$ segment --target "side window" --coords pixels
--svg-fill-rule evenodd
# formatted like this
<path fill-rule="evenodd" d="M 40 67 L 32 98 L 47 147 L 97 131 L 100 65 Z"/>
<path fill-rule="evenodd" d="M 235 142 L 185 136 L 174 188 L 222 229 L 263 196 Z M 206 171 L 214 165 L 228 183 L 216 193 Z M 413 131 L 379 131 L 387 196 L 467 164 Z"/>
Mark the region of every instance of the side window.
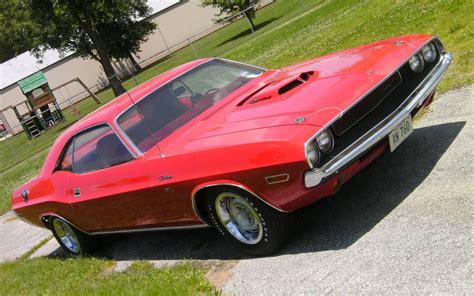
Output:
<path fill-rule="evenodd" d="M 142 151 L 146 151 L 155 145 L 156 141 L 155 137 L 151 134 L 150 129 L 146 124 L 141 115 L 140 115 L 135 107 L 133 107 L 128 110 L 121 116 L 118 119 L 118 124 L 136 146 Z"/>
<path fill-rule="evenodd" d="M 67 170 L 77 173 L 83 173 L 98 170 L 132 160 L 134 158 L 108 125 L 100 125 L 77 135 L 69 145 L 61 161 L 60 169 Z"/>
<path fill-rule="evenodd" d="M 74 140 L 72 140 L 68 145 L 62 157 L 62 159 L 58 166 L 58 170 L 68 171 L 72 171 L 72 169 L 73 157 L 72 159 L 73 154 Z"/>

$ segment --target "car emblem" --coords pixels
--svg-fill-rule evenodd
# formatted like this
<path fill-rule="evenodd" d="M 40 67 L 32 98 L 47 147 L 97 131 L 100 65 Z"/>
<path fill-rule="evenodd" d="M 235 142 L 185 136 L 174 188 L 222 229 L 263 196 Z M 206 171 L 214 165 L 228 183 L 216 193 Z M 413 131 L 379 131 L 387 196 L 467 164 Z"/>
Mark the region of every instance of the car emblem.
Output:
<path fill-rule="evenodd" d="M 159 181 L 163 181 L 172 179 L 172 176 L 161 176 L 157 179 L 159 179 Z"/>
<path fill-rule="evenodd" d="M 295 123 L 301 123 L 305 121 L 305 117 L 299 117 L 295 119 Z"/>

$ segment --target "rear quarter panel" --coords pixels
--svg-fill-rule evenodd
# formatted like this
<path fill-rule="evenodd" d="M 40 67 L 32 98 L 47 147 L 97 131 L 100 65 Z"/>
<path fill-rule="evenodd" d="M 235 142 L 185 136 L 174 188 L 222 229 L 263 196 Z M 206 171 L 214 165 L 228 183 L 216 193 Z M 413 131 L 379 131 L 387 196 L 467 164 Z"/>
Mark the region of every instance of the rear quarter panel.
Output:
<path fill-rule="evenodd" d="M 68 172 L 57 172 L 48 177 L 38 177 L 27 183 L 12 193 L 12 208 L 19 217 L 28 221 L 38 226 L 43 226 L 40 220 L 40 216 L 48 212 L 52 212 L 64 217 L 68 217 L 72 215 L 72 210 L 69 204 L 68 189 Z M 23 190 L 28 190 L 28 200 L 24 201 L 21 195 Z"/>

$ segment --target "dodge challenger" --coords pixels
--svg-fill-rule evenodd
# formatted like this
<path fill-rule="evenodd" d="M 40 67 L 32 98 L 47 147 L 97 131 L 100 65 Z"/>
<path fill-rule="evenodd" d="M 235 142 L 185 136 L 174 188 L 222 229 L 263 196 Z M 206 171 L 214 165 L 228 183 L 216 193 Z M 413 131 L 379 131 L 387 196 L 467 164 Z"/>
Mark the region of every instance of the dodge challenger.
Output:
<path fill-rule="evenodd" d="M 79 256 L 92 252 L 101 234 L 203 227 L 210 226 L 244 253 L 255 256 L 271 255 L 287 240 L 291 232 L 291 213 L 324 197 L 334 195 L 342 185 L 386 151 L 394 151 L 413 131 L 412 119 L 422 109 L 431 103 L 437 86 L 453 58 L 437 37 L 425 35 L 409 35 L 389 39 L 338 52 L 279 69 L 269 69 L 218 58 L 206 58 L 187 63 L 155 77 L 120 96 L 82 119 L 63 132 L 53 144 L 38 175 L 12 193 L 12 208 L 20 218 L 35 225 L 50 229 L 62 248 L 71 256 Z"/>

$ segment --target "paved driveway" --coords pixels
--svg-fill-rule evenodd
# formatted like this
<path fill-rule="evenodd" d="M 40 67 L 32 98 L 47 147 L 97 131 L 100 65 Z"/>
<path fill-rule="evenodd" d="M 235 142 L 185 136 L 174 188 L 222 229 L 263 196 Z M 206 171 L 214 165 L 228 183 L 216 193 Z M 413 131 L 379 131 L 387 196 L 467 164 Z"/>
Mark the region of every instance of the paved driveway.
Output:
<path fill-rule="evenodd" d="M 278 257 L 242 260 L 234 267 L 232 276 L 223 287 L 225 292 L 241 294 L 306 294 L 334 293 L 338 294 L 361 293 L 367 294 L 426 293 L 468 294 L 474 291 L 473 275 L 474 171 L 474 87 L 446 93 L 435 102 L 431 113 L 418 123 L 414 134 L 393 153 L 386 154 L 343 188 L 337 196 L 302 211 L 299 221 L 299 230 L 294 239 Z"/>
<path fill-rule="evenodd" d="M 337 294 L 360 293 L 368 294 L 429 293 L 468 294 L 474 290 L 473 274 L 474 168 L 474 86 L 448 92 L 433 103 L 432 112 L 416 123 L 416 131 L 393 153 L 387 153 L 343 187 L 337 195 L 298 212 L 294 237 L 276 256 L 255 259 L 242 256 L 217 237 L 212 229 L 105 236 L 102 255 L 118 260 L 118 269 L 124 268 L 135 259 L 150 260 L 158 266 L 173 264 L 183 259 L 193 259 L 217 264 L 210 276 L 226 294 Z"/>

